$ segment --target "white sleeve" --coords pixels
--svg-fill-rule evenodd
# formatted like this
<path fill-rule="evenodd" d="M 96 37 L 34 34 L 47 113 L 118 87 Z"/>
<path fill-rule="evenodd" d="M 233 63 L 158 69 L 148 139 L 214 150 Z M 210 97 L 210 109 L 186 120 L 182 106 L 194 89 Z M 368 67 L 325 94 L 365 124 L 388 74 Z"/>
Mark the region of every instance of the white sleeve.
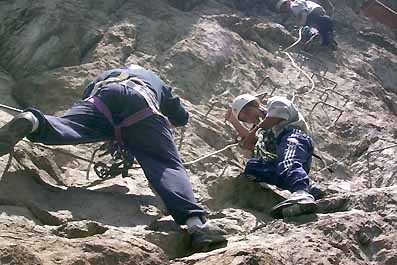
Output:
<path fill-rule="evenodd" d="M 307 5 L 305 1 L 301 1 L 297 0 L 291 4 L 291 8 L 292 12 L 295 16 L 300 16 L 309 14 L 308 13 L 308 9 Z"/>
<path fill-rule="evenodd" d="M 273 118 L 279 118 L 287 120 L 289 120 L 291 114 L 290 111 L 289 107 L 284 103 L 280 101 L 276 101 L 272 102 L 267 106 L 268 108 L 266 117 Z"/>

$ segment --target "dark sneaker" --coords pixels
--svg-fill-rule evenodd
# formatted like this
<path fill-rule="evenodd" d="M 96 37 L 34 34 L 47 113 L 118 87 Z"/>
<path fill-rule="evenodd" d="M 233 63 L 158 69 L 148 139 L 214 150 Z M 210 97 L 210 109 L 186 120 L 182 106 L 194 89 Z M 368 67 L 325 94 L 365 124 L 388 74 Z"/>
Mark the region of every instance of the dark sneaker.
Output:
<path fill-rule="evenodd" d="M 322 199 L 325 195 L 325 194 L 320 185 L 316 183 L 312 183 L 309 188 L 309 192 L 314 198 L 316 200 Z"/>
<path fill-rule="evenodd" d="M 0 157 L 7 154 L 11 152 L 14 147 L 16 143 L 22 139 L 30 133 L 33 127 L 33 125 L 31 121 L 18 115 L 8 123 L 1 128 L 0 129 Z"/>
<path fill-rule="evenodd" d="M 313 196 L 305 191 L 301 190 L 293 193 L 290 198 L 280 203 L 271 209 L 271 216 L 278 219 L 286 217 L 290 217 L 313 213 L 316 211 L 316 204 Z"/>
<path fill-rule="evenodd" d="M 191 240 L 192 250 L 200 252 L 207 252 L 219 248 L 223 247 L 227 245 L 227 240 L 225 236 L 227 232 L 216 225 L 209 222 L 206 222 L 203 226 L 199 227 L 200 226 L 194 226 L 188 229 L 188 231 L 191 236 Z"/>

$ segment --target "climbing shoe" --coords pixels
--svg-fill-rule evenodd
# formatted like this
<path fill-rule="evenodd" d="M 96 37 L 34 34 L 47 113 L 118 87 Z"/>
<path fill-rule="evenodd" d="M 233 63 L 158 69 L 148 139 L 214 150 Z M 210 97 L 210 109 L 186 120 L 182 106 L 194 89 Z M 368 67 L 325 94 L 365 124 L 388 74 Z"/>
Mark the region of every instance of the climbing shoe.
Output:
<path fill-rule="evenodd" d="M 25 113 L 23 113 L 16 116 L 9 122 L 3 126 L 0 130 L 0 157 L 7 154 L 11 152 L 17 142 L 21 140 L 31 132 L 33 128 L 33 124 L 31 120 L 27 116 Z M 34 115 L 31 112 L 30 115 Z"/>
<path fill-rule="evenodd" d="M 219 248 L 223 247 L 227 245 L 226 232 L 215 224 L 207 222 L 202 226 L 198 226 L 188 227 L 188 231 L 191 236 L 191 245 L 193 251 L 202 252 L 207 252 Z"/>
<path fill-rule="evenodd" d="M 307 214 L 314 213 L 316 210 L 316 204 L 313 196 L 304 190 L 293 192 L 290 198 L 278 204 L 272 208 L 270 213 L 272 217 L 278 219 L 286 217 L 292 217 Z"/>

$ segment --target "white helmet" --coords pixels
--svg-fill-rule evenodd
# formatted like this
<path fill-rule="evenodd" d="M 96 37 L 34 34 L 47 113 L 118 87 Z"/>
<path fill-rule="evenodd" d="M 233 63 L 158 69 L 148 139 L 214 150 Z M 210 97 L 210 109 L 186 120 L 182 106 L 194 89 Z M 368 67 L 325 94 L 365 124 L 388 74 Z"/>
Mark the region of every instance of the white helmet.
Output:
<path fill-rule="evenodd" d="M 277 4 L 276 5 L 276 9 L 278 12 L 282 11 L 280 10 L 283 4 L 289 1 L 290 0 L 279 0 Z"/>
<path fill-rule="evenodd" d="M 253 101 L 257 101 L 259 104 L 259 100 L 254 96 L 249 94 L 243 94 L 235 98 L 232 104 L 232 112 L 234 116 L 238 119 L 238 117 L 242 109 L 249 103 Z"/>

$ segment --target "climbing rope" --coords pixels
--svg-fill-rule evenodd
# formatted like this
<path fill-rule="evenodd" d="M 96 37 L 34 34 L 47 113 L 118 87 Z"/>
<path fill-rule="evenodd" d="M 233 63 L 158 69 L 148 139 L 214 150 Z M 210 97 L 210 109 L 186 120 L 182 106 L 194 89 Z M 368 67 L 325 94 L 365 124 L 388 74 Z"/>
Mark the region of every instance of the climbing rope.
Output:
<path fill-rule="evenodd" d="M 301 27 L 298 32 L 298 39 L 292 44 L 283 50 L 282 51 L 282 52 L 286 52 L 290 49 L 294 47 L 300 43 L 302 39 L 302 37 L 303 27 Z"/>
<path fill-rule="evenodd" d="M 22 110 L 9 106 L 4 104 L 0 104 L 0 108 L 4 109 L 7 113 L 7 111 L 11 111 L 13 116 L 15 113 L 19 113 L 23 112 Z"/>
<path fill-rule="evenodd" d="M 311 87 L 309 91 L 299 94 L 295 92 L 292 99 L 292 102 L 294 102 L 297 97 L 300 97 L 306 94 L 312 93 L 315 89 L 315 83 L 313 79 L 301 68 L 298 66 L 292 57 L 288 52 L 282 52 L 287 55 L 287 56 L 290 60 L 293 66 L 294 67 L 304 75 L 310 82 L 311 83 Z"/>
<path fill-rule="evenodd" d="M 239 145 L 238 141 L 237 143 L 233 143 L 228 145 L 221 149 L 211 153 L 205 155 L 195 160 L 189 162 L 183 163 L 183 166 L 189 166 L 197 163 L 205 159 L 215 155 L 223 152 L 231 148 Z"/>
<path fill-rule="evenodd" d="M 303 29 L 302 26 L 299 30 L 299 36 L 297 40 L 292 44 L 288 47 L 286 49 L 282 50 L 282 53 L 286 55 L 289 59 L 291 62 L 293 67 L 295 68 L 300 72 L 310 81 L 311 85 L 311 87 L 309 91 L 299 94 L 295 92 L 293 95 L 292 102 L 295 102 L 295 99 L 309 93 L 312 93 L 315 88 L 315 84 L 314 80 L 310 77 L 310 75 L 305 72 L 302 68 L 298 66 L 293 58 L 288 51 L 300 43 L 302 39 L 302 33 Z"/>

